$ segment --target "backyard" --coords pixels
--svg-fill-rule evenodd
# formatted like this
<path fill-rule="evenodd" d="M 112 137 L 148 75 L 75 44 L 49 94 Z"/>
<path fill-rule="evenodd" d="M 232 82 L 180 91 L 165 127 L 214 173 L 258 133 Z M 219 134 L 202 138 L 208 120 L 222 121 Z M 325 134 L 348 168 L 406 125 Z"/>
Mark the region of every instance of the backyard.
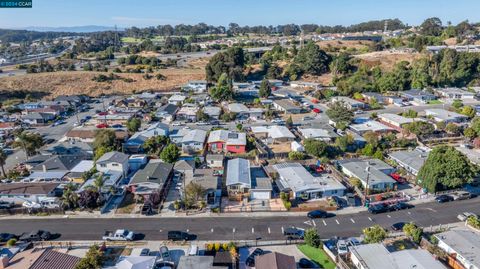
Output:
<path fill-rule="evenodd" d="M 335 264 L 325 252 L 323 249 L 312 247 L 305 244 L 301 244 L 303 245 L 298 245 L 298 249 L 306 256 L 311 260 L 315 262 L 321 266 L 322 268 L 329 269 L 333 269 L 337 266 Z"/>

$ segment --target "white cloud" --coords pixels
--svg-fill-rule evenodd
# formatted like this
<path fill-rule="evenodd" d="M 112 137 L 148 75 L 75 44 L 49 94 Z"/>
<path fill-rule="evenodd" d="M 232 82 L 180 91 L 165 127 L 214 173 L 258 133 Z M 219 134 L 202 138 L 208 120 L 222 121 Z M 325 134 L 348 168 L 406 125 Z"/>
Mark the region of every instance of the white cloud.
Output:
<path fill-rule="evenodd" d="M 149 18 L 129 17 L 119 16 L 115 16 L 110 19 L 116 22 L 116 23 L 129 25 L 140 24 L 175 24 L 186 23 L 179 20 L 160 18 Z"/>

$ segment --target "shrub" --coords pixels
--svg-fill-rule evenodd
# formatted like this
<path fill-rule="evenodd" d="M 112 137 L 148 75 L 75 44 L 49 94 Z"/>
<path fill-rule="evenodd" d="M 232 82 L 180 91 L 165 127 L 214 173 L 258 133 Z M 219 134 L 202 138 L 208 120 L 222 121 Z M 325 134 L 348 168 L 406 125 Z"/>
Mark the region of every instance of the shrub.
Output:
<path fill-rule="evenodd" d="M 222 248 L 225 252 L 226 251 L 229 249 L 229 244 L 225 242 L 225 243 L 222 244 Z"/>
<path fill-rule="evenodd" d="M 414 242 L 418 244 L 420 243 L 423 232 L 423 229 L 419 227 L 418 227 L 413 223 L 407 223 L 403 228 L 403 230 L 407 236 L 411 237 Z"/>
<path fill-rule="evenodd" d="M 17 239 L 13 238 L 9 240 L 8 240 L 6 244 L 7 247 L 11 247 L 15 245 L 17 241 Z"/>
<path fill-rule="evenodd" d="M 467 220 L 467 224 L 477 229 L 480 229 L 480 219 L 478 217 L 474 216 L 469 216 Z"/>
<path fill-rule="evenodd" d="M 313 228 L 310 228 L 305 231 L 304 239 L 306 244 L 312 247 L 318 248 L 319 247 L 322 245 L 322 242 L 319 235 L 318 234 L 317 230 Z"/>
<path fill-rule="evenodd" d="M 291 151 L 293 152 L 289 152 L 288 157 L 291 160 L 301 160 L 305 159 L 305 154 L 303 152 L 299 152 Z"/>
<path fill-rule="evenodd" d="M 375 225 L 364 229 L 363 232 L 365 239 L 364 238 L 365 243 L 379 243 L 383 241 L 386 238 L 387 234 L 386 230 L 380 226 L 379 225 Z"/>
<path fill-rule="evenodd" d="M 220 250 L 220 246 L 221 247 L 219 242 L 216 242 L 214 246 L 215 247 L 215 251 L 218 252 Z"/>

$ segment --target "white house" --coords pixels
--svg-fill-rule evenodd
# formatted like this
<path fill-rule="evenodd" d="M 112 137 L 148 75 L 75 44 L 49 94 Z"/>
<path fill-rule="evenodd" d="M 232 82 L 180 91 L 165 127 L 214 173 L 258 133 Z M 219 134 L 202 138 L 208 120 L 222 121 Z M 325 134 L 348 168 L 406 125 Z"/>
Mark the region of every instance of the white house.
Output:
<path fill-rule="evenodd" d="M 115 151 L 111 151 L 111 152 L 106 153 L 98 159 L 96 163 L 96 167 L 97 171 L 102 172 L 113 171 L 117 171 L 122 172 L 123 176 L 127 177 L 129 169 L 129 155 L 119 152 Z"/>
<path fill-rule="evenodd" d="M 438 239 L 438 247 L 442 249 L 457 260 L 464 268 L 473 269 L 480 269 L 480 232 L 472 230 L 465 230 L 456 229 L 448 231 L 433 235 Z"/>
<path fill-rule="evenodd" d="M 54 197 L 56 188 L 59 186 L 59 183 L 7 183 L 3 184 L 0 184 L 0 201 L 11 202 L 18 204 L 21 204 L 26 201 L 38 203 L 43 199 L 50 197 Z"/>
<path fill-rule="evenodd" d="M 187 96 L 179 95 L 173 95 L 168 99 L 168 103 L 174 105 L 180 105 L 185 101 L 186 97 Z"/>
<path fill-rule="evenodd" d="M 198 152 L 200 151 L 204 148 L 204 144 L 206 139 L 207 132 L 203 130 L 197 129 L 193 129 L 195 130 L 191 130 L 182 137 L 181 143 L 182 151 L 187 153 L 190 152 Z"/>

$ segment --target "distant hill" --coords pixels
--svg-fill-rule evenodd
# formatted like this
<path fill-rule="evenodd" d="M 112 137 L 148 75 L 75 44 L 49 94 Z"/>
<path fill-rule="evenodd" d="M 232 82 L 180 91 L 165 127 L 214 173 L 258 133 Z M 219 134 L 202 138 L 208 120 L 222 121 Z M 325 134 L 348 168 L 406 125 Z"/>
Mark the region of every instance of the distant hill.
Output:
<path fill-rule="evenodd" d="M 54 32 L 87 33 L 116 30 L 114 29 L 116 28 L 109 26 L 87 25 L 86 26 L 82 26 L 60 27 L 51 27 L 33 26 L 22 28 L 25 30 L 43 32 Z M 118 28 L 118 30 L 123 30 L 123 28 Z"/>

